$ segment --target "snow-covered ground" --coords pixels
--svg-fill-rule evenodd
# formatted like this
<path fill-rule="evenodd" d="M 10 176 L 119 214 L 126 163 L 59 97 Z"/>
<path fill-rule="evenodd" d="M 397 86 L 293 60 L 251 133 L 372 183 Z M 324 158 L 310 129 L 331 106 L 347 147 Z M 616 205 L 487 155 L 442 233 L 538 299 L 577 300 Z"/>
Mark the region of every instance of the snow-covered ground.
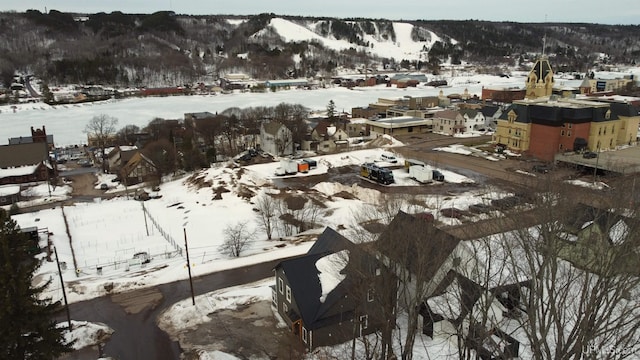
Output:
<path fill-rule="evenodd" d="M 183 235 L 187 235 L 194 276 L 229 268 L 305 253 L 311 243 L 294 245 L 284 241 L 266 239 L 266 235 L 258 229 L 254 200 L 263 193 L 299 195 L 301 193 L 277 188 L 273 182 L 278 162 L 241 167 L 218 166 L 162 184 L 159 193 L 162 198 L 141 202 L 122 196 L 112 200 L 84 203 L 16 215 L 13 217 L 21 227 L 36 227 L 47 230 L 61 260 L 66 266 L 65 279 L 74 283 L 67 297 L 73 302 L 105 294 L 104 283 L 113 283 L 116 291 L 153 285 L 186 278 Z M 366 203 L 373 204 L 380 200 L 379 191 L 354 185 L 348 186 L 332 182 L 320 182 L 313 187 L 326 206 L 323 224 L 330 227 L 347 226 L 353 214 Z M 377 161 L 380 166 L 391 165 L 380 160 L 383 149 L 369 149 L 340 154 L 314 157 L 318 163 L 318 167 L 298 176 L 312 176 L 326 173 L 330 167 L 352 165 L 358 165 L 364 161 Z M 505 194 L 488 194 L 476 191 L 459 196 L 416 196 L 423 201 L 423 210 L 431 212 L 443 222 L 455 223 L 460 220 L 439 217 L 438 208 L 463 207 Z M 241 258 L 232 258 L 220 251 L 226 227 L 245 221 L 250 229 L 256 230 L 257 237 L 243 252 Z M 392 169 L 396 182 L 390 186 L 439 186 L 439 183 L 420 185 L 403 168 Z M 39 271 L 41 280 L 45 281 L 56 274 L 55 262 L 44 261 Z M 447 182 L 456 183 L 473 182 L 470 178 L 442 169 Z M 149 264 L 140 264 L 133 259 L 134 253 L 147 252 L 153 258 Z M 41 185 L 29 191 L 47 198 L 47 185 Z M 63 294 L 54 280 L 49 295 L 57 299 Z M 345 199 L 334 195 L 341 192 L 351 193 L 355 199 Z M 222 199 L 214 201 L 214 197 L 222 187 L 225 191 L 220 192 Z M 274 238 L 279 238 L 283 235 L 275 233 Z"/>
<path fill-rule="evenodd" d="M 243 222 L 257 229 L 254 200 L 264 192 L 294 195 L 292 191 L 276 188 L 274 184 L 276 163 L 242 167 L 217 166 L 198 173 L 163 183 L 160 190 L 161 197 L 143 203 L 122 197 L 111 200 L 79 204 L 17 215 L 13 217 L 21 227 L 35 226 L 46 230 L 66 269 L 63 273 L 68 286 L 67 293 L 71 302 L 104 295 L 106 283 L 112 283 L 114 292 L 155 285 L 187 277 L 185 257 L 180 254 L 187 234 L 194 276 L 255 263 L 306 253 L 313 242 L 298 243 L 268 239 L 260 232 L 239 259 L 220 253 L 225 226 Z M 389 98 L 437 95 L 441 89 L 423 87 L 404 89 L 374 87 L 357 89 L 333 88 L 314 90 L 291 90 L 265 94 L 237 93 L 225 95 L 134 99 L 54 107 L 39 103 L 0 107 L 0 139 L 29 134 L 30 127 L 46 126 L 47 133 L 53 135 L 57 146 L 85 143 L 84 125 L 95 115 L 106 114 L 118 118 L 120 127 L 130 124 L 144 126 L 154 118 L 182 118 L 185 112 L 220 111 L 230 107 L 273 106 L 282 102 L 299 103 L 315 110 L 324 110 L 329 100 L 334 100 L 337 108 L 348 111 L 355 106 L 364 106 L 380 97 Z M 347 186 L 331 182 L 320 182 L 312 188 L 322 197 L 327 208 L 322 224 L 334 228 L 349 226 L 349 218 L 365 204 L 375 204 L 380 198 L 378 191 L 353 185 Z M 483 203 L 508 194 L 476 190 L 460 195 L 422 195 L 414 197 L 440 221 L 454 225 L 460 221 L 439 216 L 438 209 L 452 207 L 463 209 L 474 203 Z M 471 94 L 480 94 L 482 86 L 522 86 L 523 78 L 504 78 L 482 75 L 449 79 L 452 87 L 443 89 L 445 94 L 461 93 L 467 88 Z M 381 148 L 317 157 L 318 167 L 302 177 L 325 173 L 331 166 L 358 165 L 365 161 L 380 161 Z M 64 199 L 70 192 L 68 185 L 51 189 L 45 184 L 27 190 L 23 195 L 42 197 L 20 205 L 21 207 Z M 417 184 L 404 169 L 394 169 L 395 186 L 439 186 Z M 44 260 L 36 279 L 42 283 L 57 275 L 55 262 Z M 472 179 L 442 169 L 447 182 L 472 182 Z M 47 294 L 56 300 L 63 296 L 57 281 L 52 281 Z M 146 251 L 153 259 L 145 265 L 133 259 L 133 254 Z M 439 150 L 466 154 L 474 149 L 453 146 Z M 354 194 L 353 200 L 334 195 L 343 192 Z M 216 190 L 222 188 L 229 192 L 220 192 L 221 199 L 215 200 Z M 177 318 L 184 317 L 178 306 L 177 314 L 167 316 Z M 486 154 L 486 160 L 497 161 L 491 154 Z M 259 296 L 269 296 L 266 291 L 256 291 Z M 311 234 L 318 234 L 323 229 L 314 229 Z"/>

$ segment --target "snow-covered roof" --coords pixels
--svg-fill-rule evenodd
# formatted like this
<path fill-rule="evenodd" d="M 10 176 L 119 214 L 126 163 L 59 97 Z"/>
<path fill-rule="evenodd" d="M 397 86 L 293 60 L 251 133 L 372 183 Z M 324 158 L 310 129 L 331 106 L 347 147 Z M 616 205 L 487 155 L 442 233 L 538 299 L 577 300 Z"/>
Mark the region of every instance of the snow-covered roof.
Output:
<path fill-rule="evenodd" d="M 18 194 L 20 191 L 20 186 L 18 185 L 7 185 L 3 186 L 0 186 L 0 197 L 8 196 Z"/>
<path fill-rule="evenodd" d="M 345 278 L 345 274 L 341 273 L 348 263 L 349 257 L 349 250 L 343 250 L 336 253 L 330 254 L 317 260 L 316 263 L 316 267 L 319 273 L 318 276 L 321 284 L 322 294 L 320 298 L 320 302 L 324 303 L 329 293 L 335 289 Z"/>
<path fill-rule="evenodd" d="M 35 165 L 31 165 L 19 167 L 11 168 L 6 168 L 0 169 L 0 178 L 3 178 L 19 176 L 24 176 L 34 174 L 37 169 L 39 165 L 39 164 Z"/>

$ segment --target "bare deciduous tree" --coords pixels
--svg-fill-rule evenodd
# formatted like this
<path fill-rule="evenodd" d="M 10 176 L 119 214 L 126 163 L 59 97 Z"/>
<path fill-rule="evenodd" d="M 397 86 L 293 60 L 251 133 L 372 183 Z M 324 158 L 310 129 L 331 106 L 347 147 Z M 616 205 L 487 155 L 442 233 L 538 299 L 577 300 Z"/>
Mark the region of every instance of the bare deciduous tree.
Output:
<path fill-rule="evenodd" d="M 105 149 L 107 145 L 116 132 L 116 126 L 118 122 L 117 118 L 109 116 L 105 114 L 101 114 L 93 117 L 87 124 L 84 131 L 88 136 L 90 138 L 94 140 L 101 150 L 101 158 L 103 173 L 107 169 Z"/>
<path fill-rule="evenodd" d="M 275 199 L 269 194 L 264 193 L 257 197 L 256 201 L 256 205 L 258 212 L 258 223 L 261 228 L 265 231 L 268 240 L 271 240 L 276 224 L 275 224 L 277 212 L 278 205 Z"/>
<path fill-rule="evenodd" d="M 254 231 L 248 228 L 248 222 L 239 222 L 237 223 L 227 225 L 224 230 L 224 236 L 225 236 L 223 244 L 220 246 L 220 250 L 234 257 L 239 257 L 244 249 L 248 246 L 253 239 L 254 235 Z"/>

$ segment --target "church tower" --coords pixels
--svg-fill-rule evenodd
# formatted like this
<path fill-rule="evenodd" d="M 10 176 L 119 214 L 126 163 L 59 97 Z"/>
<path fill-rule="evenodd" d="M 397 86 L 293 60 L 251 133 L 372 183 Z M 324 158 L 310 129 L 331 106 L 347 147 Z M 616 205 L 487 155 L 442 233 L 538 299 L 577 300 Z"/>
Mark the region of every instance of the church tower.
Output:
<path fill-rule="evenodd" d="M 543 54 L 535 63 L 526 80 L 526 99 L 533 99 L 541 97 L 548 97 L 552 95 L 552 91 L 554 84 L 554 73 L 547 57 Z"/>

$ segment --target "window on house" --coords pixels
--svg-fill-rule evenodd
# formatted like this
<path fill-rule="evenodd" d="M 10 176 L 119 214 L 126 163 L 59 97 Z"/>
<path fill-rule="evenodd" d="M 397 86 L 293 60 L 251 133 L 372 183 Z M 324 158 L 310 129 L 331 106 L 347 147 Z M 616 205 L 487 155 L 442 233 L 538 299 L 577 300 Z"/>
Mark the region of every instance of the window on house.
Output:
<path fill-rule="evenodd" d="M 374 298 L 374 290 L 373 288 L 369 288 L 367 292 L 367 302 L 373 302 Z"/>
<path fill-rule="evenodd" d="M 563 130 L 561 130 L 561 136 L 564 136 L 565 135 L 565 131 Z"/>
<path fill-rule="evenodd" d="M 360 319 L 361 329 L 367 329 L 368 327 L 368 315 L 363 315 L 359 317 L 359 321 Z"/>
<path fill-rule="evenodd" d="M 302 339 L 304 343 L 307 343 L 307 335 L 308 337 L 307 331 L 305 327 L 302 327 Z"/>
<path fill-rule="evenodd" d="M 613 146 L 613 141 L 611 138 L 610 141 L 609 147 L 612 148 Z"/>
<path fill-rule="evenodd" d="M 380 276 L 381 274 L 381 270 L 380 268 L 376 268 L 375 270 L 375 274 L 376 276 Z"/>
<path fill-rule="evenodd" d="M 284 294 L 284 285 L 282 277 L 281 279 L 280 277 L 278 282 L 279 286 L 279 292 L 282 294 Z"/>
<path fill-rule="evenodd" d="M 563 144 L 559 144 L 559 150 L 563 150 Z"/>
<path fill-rule="evenodd" d="M 572 127 L 572 123 L 569 123 L 568 126 L 569 129 L 573 128 Z"/>
<path fill-rule="evenodd" d="M 571 137 L 571 131 L 568 131 L 567 134 L 568 137 Z"/>
<path fill-rule="evenodd" d="M 288 307 L 287 304 L 283 302 L 282 305 L 283 312 L 285 315 L 288 311 Z"/>
<path fill-rule="evenodd" d="M 291 300 L 291 289 L 287 284 L 286 289 L 286 299 L 290 304 Z"/>

